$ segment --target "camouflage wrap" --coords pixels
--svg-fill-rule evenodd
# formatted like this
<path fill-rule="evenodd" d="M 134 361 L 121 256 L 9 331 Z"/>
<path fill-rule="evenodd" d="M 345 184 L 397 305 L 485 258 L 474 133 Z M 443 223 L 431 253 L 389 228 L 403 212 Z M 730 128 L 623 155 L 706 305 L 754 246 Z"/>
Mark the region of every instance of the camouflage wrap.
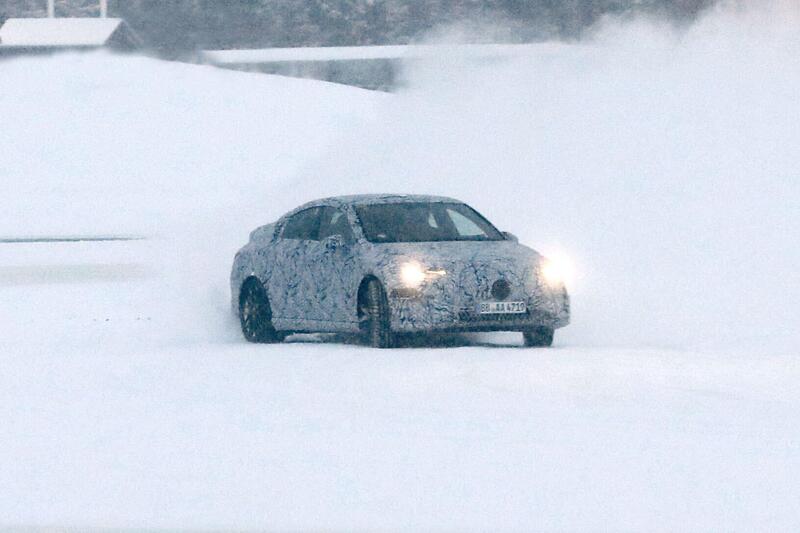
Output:
<path fill-rule="evenodd" d="M 256 277 L 266 289 L 272 309 L 274 327 L 283 331 L 359 332 L 358 289 L 366 279 L 377 278 L 387 293 L 391 312 L 391 329 L 398 332 L 523 330 L 542 325 L 557 328 L 569 324 L 569 298 L 563 286 L 551 287 L 541 279 L 539 270 L 542 258 L 537 252 L 514 241 L 464 241 L 401 243 L 370 243 L 364 237 L 354 206 L 370 203 L 413 202 L 460 202 L 449 198 L 422 196 L 385 196 L 333 197 L 308 203 L 288 213 L 275 223 L 258 228 L 251 233 L 250 242 L 236 254 L 231 275 L 231 291 L 233 312 L 238 312 L 240 288 L 247 278 Z M 327 206 L 339 209 L 346 215 L 354 236 L 352 242 L 283 239 L 281 235 L 286 219 L 309 207 Z M 477 309 L 478 303 L 499 300 L 491 294 L 493 284 L 500 279 L 507 283 L 508 293 L 502 300 L 526 302 L 527 313 L 519 315 L 479 315 Z M 416 290 L 408 289 L 401 280 L 400 269 L 407 262 L 414 262 L 430 273 Z"/>

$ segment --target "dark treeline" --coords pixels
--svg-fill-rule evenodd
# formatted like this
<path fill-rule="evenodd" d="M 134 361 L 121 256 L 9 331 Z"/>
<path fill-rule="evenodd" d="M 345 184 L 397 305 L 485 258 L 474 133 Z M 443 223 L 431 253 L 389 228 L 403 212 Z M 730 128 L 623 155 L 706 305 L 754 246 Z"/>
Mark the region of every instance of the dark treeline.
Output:
<path fill-rule="evenodd" d="M 124 18 L 151 47 L 166 52 L 178 52 L 201 48 L 245 48 L 279 46 L 328 46 L 409 43 L 439 27 L 455 23 L 482 29 L 477 40 L 491 39 L 512 42 L 527 42 L 551 38 L 574 39 L 605 14 L 623 15 L 643 12 L 666 16 L 679 21 L 692 19 L 715 0 L 224 0 L 109 0 L 109 15 Z M 0 0 L 0 22 L 9 17 L 42 16 L 46 15 L 46 0 Z M 99 10 L 97 0 L 56 0 L 56 16 L 96 16 Z M 495 30 L 486 34 L 488 26 Z"/>

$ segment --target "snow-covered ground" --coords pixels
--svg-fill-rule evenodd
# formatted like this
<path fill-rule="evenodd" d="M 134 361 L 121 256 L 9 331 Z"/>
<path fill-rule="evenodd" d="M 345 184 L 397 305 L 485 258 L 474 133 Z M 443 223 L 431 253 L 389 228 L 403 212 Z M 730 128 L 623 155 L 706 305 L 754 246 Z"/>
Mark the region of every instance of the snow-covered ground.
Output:
<path fill-rule="evenodd" d="M 299 62 L 308 61 L 348 61 L 382 59 L 422 59 L 444 53 L 462 58 L 487 59 L 497 59 L 522 55 L 528 55 L 532 52 L 537 53 L 539 48 L 551 46 L 550 44 L 471 44 L 450 46 L 444 51 L 441 45 L 394 45 L 327 47 L 309 47 L 221 50 L 207 50 L 202 53 L 204 59 L 218 65 L 233 64 L 249 65 L 263 63 Z"/>
<path fill-rule="evenodd" d="M 0 525 L 196 529 L 284 529 L 797 530 L 800 525 L 800 340 L 798 231 L 800 87 L 798 11 L 788 2 L 780 9 L 755 14 L 718 12 L 681 34 L 646 24 L 607 27 L 591 45 L 565 46 L 495 64 L 448 58 L 417 64 L 407 72 L 410 90 L 392 96 L 327 84 L 99 53 L 0 62 L 0 237 L 134 234 L 143 240 L 75 243 L 0 244 Z M 386 191 L 439 193 L 462 197 L 529 245 L 573 260 L 574 324 L 559 333 L 553 350 L 521 350 L 517 334 L 447 338 L 448 343 L 378 352 L 334 337 L 296 336 L 280 346 L 244 344 L 228 308 L 227 269 L 249 231 L 302 201 L 328 194 Z"/>

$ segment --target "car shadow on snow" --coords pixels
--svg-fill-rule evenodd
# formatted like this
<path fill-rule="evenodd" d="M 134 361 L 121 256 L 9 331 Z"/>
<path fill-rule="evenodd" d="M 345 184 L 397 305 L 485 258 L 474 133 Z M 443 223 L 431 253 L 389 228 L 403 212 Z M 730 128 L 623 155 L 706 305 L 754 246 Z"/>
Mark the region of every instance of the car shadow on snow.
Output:
<path fill-rule="evenodd" d="M 466 333 L 428 333 L 424 334 L 400 334 L 395 337 L 395 348 L 417 349 L 422 348 L 490 347 L 495 348 L 501 347 L 512 348 L 523 348 L 521 334 L 488 334 Z M 346 345 L 368 347 L 361 336 L 349 334 L 323 333 L 315 334 L 298 334 L 290 335 L 284 342 L 288 344 L 341 344 Z"/>

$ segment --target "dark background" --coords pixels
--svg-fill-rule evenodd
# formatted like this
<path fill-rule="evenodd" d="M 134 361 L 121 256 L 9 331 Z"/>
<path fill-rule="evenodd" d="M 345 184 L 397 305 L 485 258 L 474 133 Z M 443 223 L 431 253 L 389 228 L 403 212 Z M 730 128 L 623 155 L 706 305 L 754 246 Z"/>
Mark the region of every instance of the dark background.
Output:
<path fill-rule="evenodd" d="M 468 35 L 482 35 L 476 41 L 528 42 L 553 38 L 578 39 L 584 31 L 605 14 L 628 15 L 647 13 L 667 17 L 679 24 L 692 19 L 701 11 L 709 7 L 716 0 L 225 0 L 109 0 L 109 16 L 124 18 L 151 48 L 168 54 L 200 49 L 247 48 L 297 46 L 331 46 L 385 44 L 402 44 L 413 42 L 436 28 L 457 22 L 465 25 Z M 0 0 L 0 23 L 10 17 L 46 16 L 46 0 Z M 56 0 L 56 16 L 97 16 L 99 11 L 97 0 Z M 482 31 L 469 32 L 471 26 Z M 487 33 L 488 26 L 496 29 Z"/>

